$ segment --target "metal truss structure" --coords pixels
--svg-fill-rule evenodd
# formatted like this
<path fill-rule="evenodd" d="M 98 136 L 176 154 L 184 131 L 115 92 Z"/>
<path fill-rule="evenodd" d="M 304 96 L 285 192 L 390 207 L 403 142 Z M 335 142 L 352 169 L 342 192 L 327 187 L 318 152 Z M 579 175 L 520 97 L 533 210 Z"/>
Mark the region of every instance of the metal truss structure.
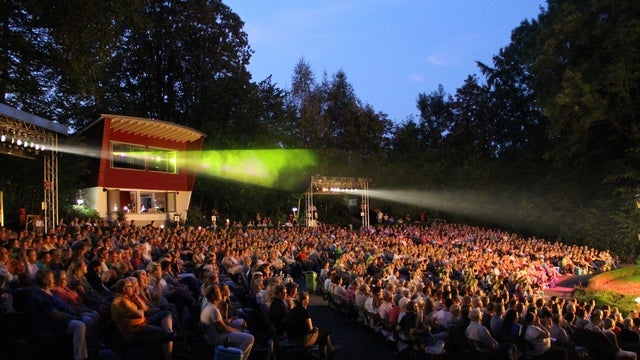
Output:
<path fill-rule="evenodd" d="M 58 134 L 68 135 L 68 128 L 64 126 L 0 103 L 0 153 L 30 159 L 43 159 L 43 182 L 44 198 L 42 204 L 44 231 L 47 232 L 49 227 L 57 226 L 58 217 Z"/>
<path fill-rule="evenodd" d="M 317 210 L 313 202 L 313 198 L 314 194 L 327 194 L 331 195 L 346 194 L 358 194 L 361 196 L 360 213 L 362 220 L 362 225 L 365 230 L 370 227 L 369 205 L 369 196 L 368 192 L 370 179 L 366 178 L 336 177 L 312 176 L 309 189 L 306 194 L 305 211 L 305 225 L 308 227 L 315 227 L 317 223 Z"/>

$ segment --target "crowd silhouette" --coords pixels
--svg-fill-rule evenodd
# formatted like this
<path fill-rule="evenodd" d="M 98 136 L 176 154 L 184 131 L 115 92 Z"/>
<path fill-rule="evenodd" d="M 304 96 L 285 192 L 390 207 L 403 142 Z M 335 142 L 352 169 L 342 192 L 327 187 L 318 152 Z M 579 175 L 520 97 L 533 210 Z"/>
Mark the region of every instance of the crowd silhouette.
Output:
<path fill-rule="evenodd" d="M 401 224 L 379 224 L 363 230 L 322 225 L 312 228 L 292 226 L 273 227 L 266 223 L 242 225 L 238 222 L 208 228 L 139 226 L 134 223 L 75 219 L 44 234 L 0 228 L 0 267 L 2 339 L 4 348 L 26 353 L 23 358 L 59 354 L 61 358 L 127 358 L 161 356 L 166 359 L 194 357 L 193 353 L 238 350 L 243 358 L 300 356 L 315 351 L 322 359 L 336 356 L 341 347 L 334 344 L 327 329 L 318 329 L 307 311 L 310 293 L 319 292 L 339 313 L 363 324 L 397 347 L 397 351 L 427 356 L 437 354 L 451 358 L 466 358 L 471 353 L 488 358 L 577 358 L 606 349 L 612 358 L 635 358 L 639 348 L 640 320 L 635 313 L 623 314 L 614 309 L 569 299 L 544 296 L 545 289 L 556 286 L 560 277 L 611 270 L 620 266 L 609 251 L 519 236 L 508 232 L 459 224 L 405 222 Z M 592 344 L 609 344 L 595 350 Z"/>

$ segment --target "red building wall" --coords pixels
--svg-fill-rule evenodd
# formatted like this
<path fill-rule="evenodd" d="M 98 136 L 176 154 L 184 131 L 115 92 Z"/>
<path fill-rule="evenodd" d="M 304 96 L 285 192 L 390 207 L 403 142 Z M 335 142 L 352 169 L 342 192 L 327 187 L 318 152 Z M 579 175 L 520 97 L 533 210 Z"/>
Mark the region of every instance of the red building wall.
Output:
<path fill-rule="evenodd" d="M 97 186 L 109 188 L 127 188 L 150 189 L 185 191 L 192 191 L 195 183 L 196 173 L 183 167 L 178 161 L 177 173 L 173 174 L 143 170 L 111 168 L 110 142 L 113 141 L 181 151 L 201 150 L 203 143 L 203 139 L 190 143 L 182 143 L 111 130 L 111 118 L 105 118 L 101 148 L 103 153 L 100 162 Z"/>

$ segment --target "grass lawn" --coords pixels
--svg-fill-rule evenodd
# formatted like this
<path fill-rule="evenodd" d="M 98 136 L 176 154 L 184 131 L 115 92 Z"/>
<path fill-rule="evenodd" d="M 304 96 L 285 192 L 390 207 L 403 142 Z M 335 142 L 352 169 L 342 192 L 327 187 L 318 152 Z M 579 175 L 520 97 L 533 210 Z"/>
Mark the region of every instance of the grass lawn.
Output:
<path fill-rule="evenodd" d="M 626 317 L 630 310 L 640 310 L 640 305 L 636 302 L 636 298 L 640 297 L 640 266 L 629 266 L 619 269 L 606 272 L 594 276 L 590 279 L 586 288 L 576 288 L 573 293 L 574 298 L 586 301 L 595 300 L 597 305 L 608 305 L 612 307 L 617 307 Z"/>

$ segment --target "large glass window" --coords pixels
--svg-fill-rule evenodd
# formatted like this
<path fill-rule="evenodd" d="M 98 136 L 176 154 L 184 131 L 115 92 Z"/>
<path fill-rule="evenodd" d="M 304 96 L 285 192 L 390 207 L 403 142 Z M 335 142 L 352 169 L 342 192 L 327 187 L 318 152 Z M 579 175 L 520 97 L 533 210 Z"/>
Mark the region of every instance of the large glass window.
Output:
<path fill-rule="evenodd" d="M 149 153 L 148 162 L 150 171 L 155 171 L 171 173 L 176 173 L 176 150 L 169 150 L 153 148 L 149 148 Z"/>
<path fill-rule="evenodd" d="M 145 162 L 145 147 L 143 146 L 121 143 L 116 143 L 111 143 L 112 152 L 111 157 L 112 163 L 112 167 L 129 169 L 144 170 L 146 169 Z"/>
<path fill-rule="evenodd" d="M 167 211 L 166 205 L 167 203 L 167 192 L 140 192 L 140 213 L 163 213 Z"/>

